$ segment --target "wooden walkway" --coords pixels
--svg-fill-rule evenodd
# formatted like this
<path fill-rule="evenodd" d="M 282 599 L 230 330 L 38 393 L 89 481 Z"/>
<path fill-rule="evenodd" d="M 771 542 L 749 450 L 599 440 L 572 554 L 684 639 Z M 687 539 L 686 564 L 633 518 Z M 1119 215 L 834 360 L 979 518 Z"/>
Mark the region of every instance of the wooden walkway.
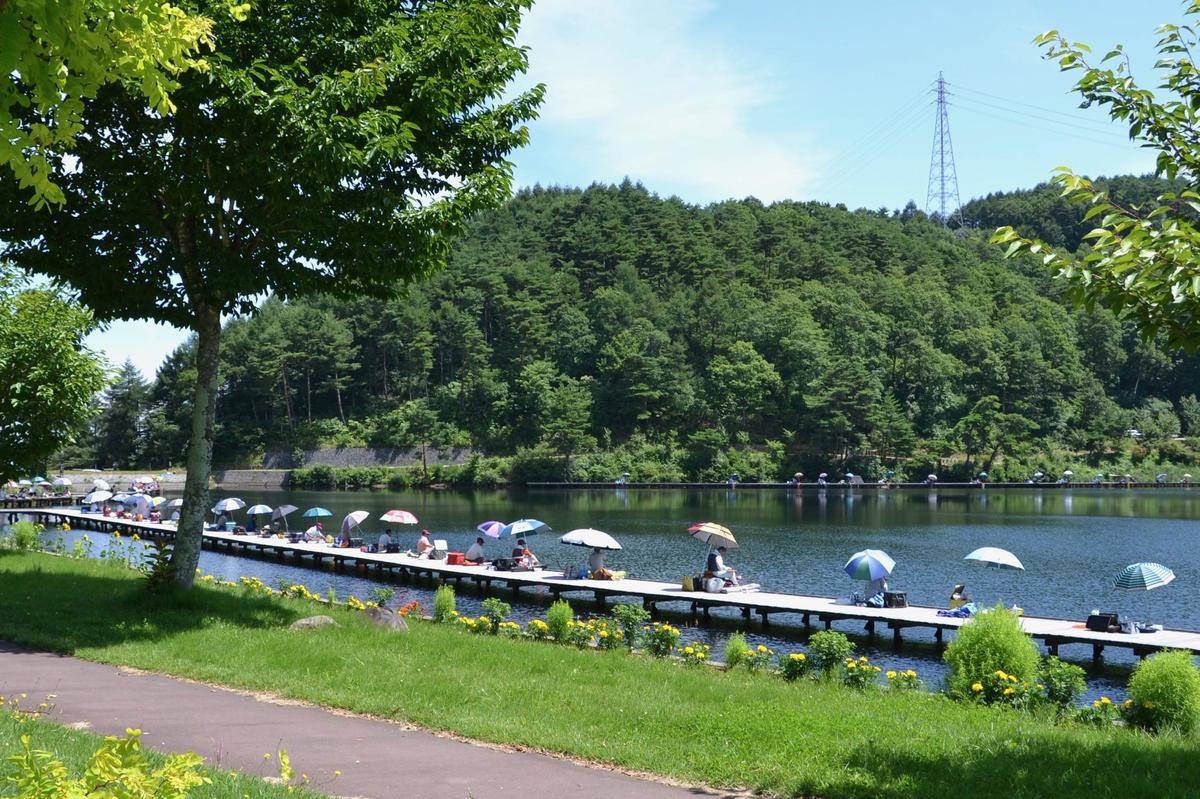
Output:
<path fill-rule="evenodd" d="M 373 553 L 315 543 L 295 543 L 282 539 L 206 530 L 203 543 L 210 548 L 238 554 L 273 554 L 281 560 L 290 555 L 297 563 L 319 565 L 327 561 L 337 566 L 352 564 L 363 572 L 377 571 L 477 586 L 481 592 L 511 591 L 513 598 L 519 597 L 522 589 L 532 588 L 557 598 L 566 594 L 590 594 L 601 608 L 612 597 L 638 598 L 652 612 L 664 604 L 709 618 L 712 608 L 738 610 L 746 620 L 757 615 L 765 627 L 772 616 L 782 614 L 798 615 L 806 626 L 816 622 L 829 629 L 835 621 L 854 621 L 864 624 L 870 634 L 881 628 L 892 630 L 895 643 L 900 645 L 902 629 L 913 628 L 933 629 L 935 640 L 942 642 L 946 631 L 954 631 L 968 620 L 937 615 L 938 608 L 921 606 L 891 609 L 856 606 L 843 599 L 757 591 L 744 593 L 718 594 L 684 591 L 678 584 L 632 579 L 605 581 L 566 579 L 560 571 L 545 569 L 521 572 L 497 571 L 481 566 L 455 565 L 397 554 Z M 1097 632 L 1085 629 L 1079 620 L 1024 616 L 1021 623 L 1028 634 L 1044 643 L 1050 653 L 1057 655 L 1062 645 L 1091 645 L 1094 660 L 1100 661 L 1105 647 L 1126 648 L 1143 657 L 1161 649 L 1181 649 L 1200 655 L 1200 631 L 1166 629 L 1154 633 L 1132 634 Z M 68 508 L 28 509 L 27 513 L 46 523 L 65 522 L 77 529 L 171 538 L 176 534 L 172 525 L 115 519 Z"/>

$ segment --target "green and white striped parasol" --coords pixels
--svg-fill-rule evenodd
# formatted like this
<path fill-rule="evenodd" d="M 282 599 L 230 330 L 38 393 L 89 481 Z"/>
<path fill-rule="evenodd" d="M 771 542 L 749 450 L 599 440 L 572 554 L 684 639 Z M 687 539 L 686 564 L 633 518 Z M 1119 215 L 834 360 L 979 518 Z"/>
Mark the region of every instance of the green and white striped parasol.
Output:
<path fill-rule="evenodd" d="M 1168 568 L 1158 563 L 1135 563 L 1124 568 L 1117 577 L 1113 587 L 1120 590 L 1133 591 L 1149 590 L 1167 585 L 1175 579 L 1175 574 Z"/>

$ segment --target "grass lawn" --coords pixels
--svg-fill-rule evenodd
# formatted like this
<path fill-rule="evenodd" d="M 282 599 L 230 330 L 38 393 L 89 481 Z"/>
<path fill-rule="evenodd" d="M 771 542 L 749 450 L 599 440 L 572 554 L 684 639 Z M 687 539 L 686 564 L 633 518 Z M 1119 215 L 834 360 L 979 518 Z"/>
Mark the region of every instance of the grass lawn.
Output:
<path fill-rule="evenodd" d="M 839 686 L 806 682 L 793 685 L 765 675 L 721 672 L 617 652 L 580 651 L 550 644 L 475 636 L 444 626 L 417 622 L 406 636 L 376 631 L 359 614 L 298 601 L 242 596 L 239 592 L 199 586 L 188 594 L 166 598 L 146 595 L 136 574 L 100 562 L 0 552 L 0 638 L 108 663 L 129 665 L 406 721 L 483 740 L 529 746 L 721 787 L 743 786 L 774 795 L 840 797 L 1014 797 L 1195 797 L 1200 783 L 1200 738 L 1152 737 L 1130 731 L 1059 727 L 1032 715 L 953 703 L 943 697 L 879 690 L 859 694 Z M 292 620 L 316 612 L 332 614 L 342 626 L 297 633 L 285 629 Z"/>
<path fill-rule="evenodd" d="M 93 752 L 103 744 L 103 737 L 66 728 L 48 721 L 19 716 L 7 711 L 0 711 L 0 796 L 10 796 L 12 787 L 8 780 L 16 768 L 7 758 L 22 752 L 21 737 L 28 734 L 32 749 L 49 751 L 66 766 L 69 775 L 76 777 L 82 774 Z M 191 791 L 188 799 L 291 799 L 318 799 L 321 795 L 306 789 L 297 788 L 290 792 L 286 786 L 267 782 L 254 776 L 205 768 L 203 772 L 212 780 L 211 784 L 199 786 Z M 160 766 L 167 760 L 165 756 L 145 748 L 147 758 L 154 767 Z"/>

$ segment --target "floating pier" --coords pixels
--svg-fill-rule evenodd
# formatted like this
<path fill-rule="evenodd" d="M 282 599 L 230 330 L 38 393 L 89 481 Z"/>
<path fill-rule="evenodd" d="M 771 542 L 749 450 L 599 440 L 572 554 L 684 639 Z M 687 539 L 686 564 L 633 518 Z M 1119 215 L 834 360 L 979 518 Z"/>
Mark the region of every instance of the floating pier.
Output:
<path fill-rule="evenodd" d="M 725 594 L 686 591 L 678 584 L 632 579 L 605 581 L 565 578 L 562 572 L 544 568 L 532 571 L 498 571 L 482 566 L 456 565 L 399 554 L 378 553 L 255 535 L 204 531 L 203 544 L 211 549 L 246 555 L 253 553 L 318 565 L 328 561 L 338 568 L 348 563 L 369 574 L 371 569 L 411 577 L 427 577 L 444 582 L 473 583 L 481 593 L 509 591 L 514 599 L 529 587 L 557 598 L 569 594 L 589 594 L 602 609 L 609 598 L 633 598 L 653 613 L 662 605 L 671 605 L 707 619 L 714 608 L 737 609 L 746 620 L 757 615 L 765 627 L 773 616 L 784 614 L 799 616 L 806 627 L 816 623 L 830 629 L 835 621 L 852 621 L 864 624 L 872 635 L 879 628 L 891 630 L 896 646 L 902 644 L 902 629 L 932 629 L 936 640 L 942 643 L 945 632 L 959 629 L 968 619 L 939 616 L 935 607 L 875 608 L 849 604 L 848 600 L 761 591 Z M 1126 634 L 1087 630 L 1080 621 L 1043 617 L 1023 616 L 1020 623 L 1030 636 L 1043 642 L 1050 654 L 1057 655 L 1062 645 L 1090 645 L 1094 661 L 1101 661 L 1105 647 L 1125 648 L 1142 657 L 1164 649 L 1181 649 L 1200 655 L 1200 631 L 1165 629 L 1154 633 Z M 45 523 L 66 523 L 75 528 L 151 538 L 174 538 L 176 528 L 167 524 L 131 521 L 67 508 L 27 508 L 16 511 Z"/>

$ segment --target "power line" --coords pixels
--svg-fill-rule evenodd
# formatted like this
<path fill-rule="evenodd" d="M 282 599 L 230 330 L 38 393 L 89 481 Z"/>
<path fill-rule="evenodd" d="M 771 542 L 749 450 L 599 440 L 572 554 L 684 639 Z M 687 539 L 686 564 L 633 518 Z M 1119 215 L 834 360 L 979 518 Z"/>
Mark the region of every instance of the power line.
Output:
<path fill-rule="evenodd" d="M 957 84 L 952 84 L 952 88 L 959 92 L 965 92 L 979 95 L 1013 105 L 1017 105 L 1073 119 L 1077 121 L 1107 128 L 1111 128 L 1112 122 L 1092 119 L 1075 113 L 1058 110 L 1027 103 L 1019 100 L 1015 100 Z"/>
<path fill-rule="evenodd" d="M 1014 125 L 1050 133 L 1060 136 L 1110 147 L 1122 149 L 1127 149 L 1128 145 L 1091 138 L 1059 129 L 1048 128 L 1021 120 L 990 113 L 958 104 L 954 104 L 956 108 L 969 113 L 984 116 Z"/>
<path fill-rule="evenodd" d="M 1016 110 L 999 105 L 967 97 L 959 97 L 955 105 L 961 107 L 965 103 L 982 106 L 1010 114 L 1016 114 L 1046 122 L 1050 124 L 1075 128 L 1083 130 L 1092 135 L 1103 136 L 1110 136 L 1127 141 L 1128 136 L 1112 130 L 1101 130 L 1067 121 Z"/>

